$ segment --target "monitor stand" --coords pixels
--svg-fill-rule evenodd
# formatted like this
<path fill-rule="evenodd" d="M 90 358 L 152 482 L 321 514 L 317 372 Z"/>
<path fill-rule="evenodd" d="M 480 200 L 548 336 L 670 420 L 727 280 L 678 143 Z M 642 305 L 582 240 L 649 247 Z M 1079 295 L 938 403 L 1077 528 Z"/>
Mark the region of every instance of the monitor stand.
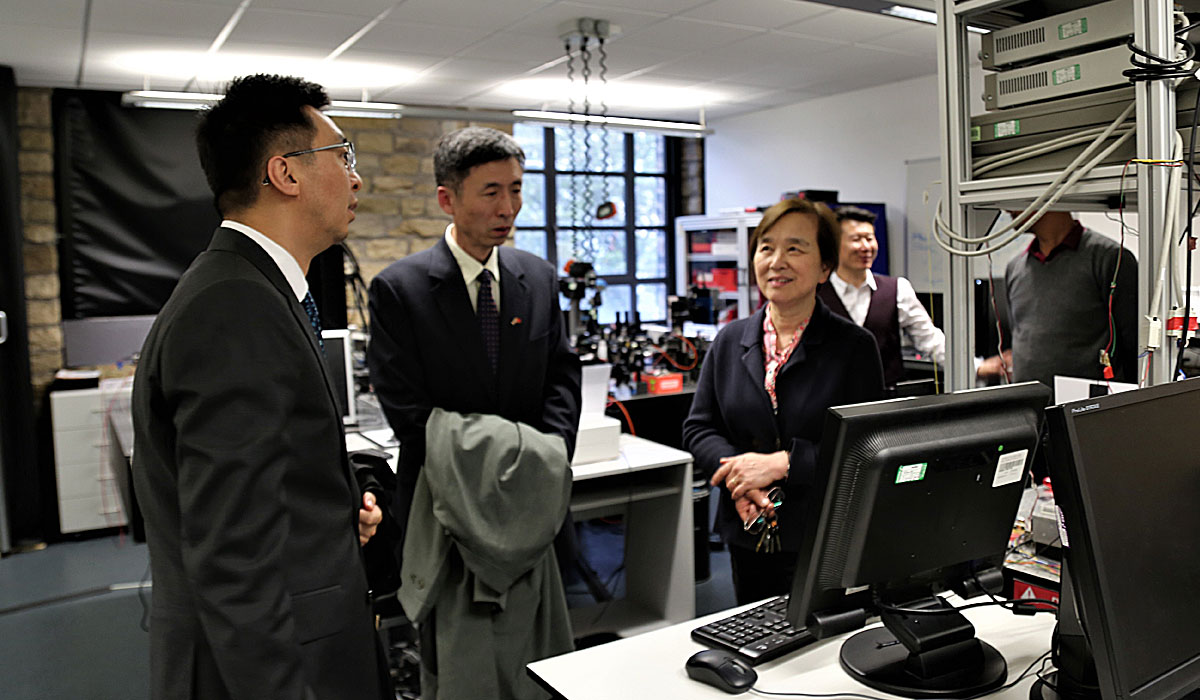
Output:
<path fill-rule="evenodd" d="M 937 615 L 904 614 L 884 612 L 881 616 L 885 626 L 866 630 L 855 635 L 844 643 L 840 652 L 840 663 L 848 674 L 865 685 L 892 694 L 917 698 L 963 698 L 986 693 L 1001 686 L 1007 675 L 1007 665 L 1002 655 L 994 648 L 974 637 L 974 626 L 960 613 L 956 611 Z M 907 603 L 904 607 L 938 607 L 953 610 L 952 606 L 936 597 L 922 603 Z"/>
<path fill-rule="evenodd" d="M 1079 617 L 1068 567 L 1064 561 L 1060 575 L 1061 590 L 1059 599 L 1058 620 L 1052 638 L 1053 661 L 1056 671 L 1041 675 L 1030 689 L 1030 700 L 1100 700 L 1097 674 L 1090 648 Z"/>

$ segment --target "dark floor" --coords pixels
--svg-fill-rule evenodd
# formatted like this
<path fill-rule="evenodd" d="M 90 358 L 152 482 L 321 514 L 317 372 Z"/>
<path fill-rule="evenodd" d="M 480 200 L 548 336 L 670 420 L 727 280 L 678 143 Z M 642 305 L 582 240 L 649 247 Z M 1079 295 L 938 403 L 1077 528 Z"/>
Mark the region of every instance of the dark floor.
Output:
<path fill-rule="evenodd" d="M 0 657 L 4 665 L 0 677 L 0 698 L 7 700 L 41 700 L 63 698 L 97 700 L 136 700 L 147 697 L 148 645 L 144 617 L 149 598 L 147 550 L 145 544 L 135 544 L 121 536 L 107 536 L 50 545 L 44 550 L 11 555 L 0 560 Z M 603 585 L 617 598 L 623 596 L 623 527 L 620 522 L 590 521 L 579 525 L 581 551 Z M 710 574 L 696 584 L 696 614 L 700 616 L 735 605 L 727 551 L 700 551 L 700 569 L 706 554 Z M 583 581 L 568 581 L 568 600 L 580 606 L 594 601 Z M 702 550 L 710 549 L 704 532 L 697 536 Z"/>

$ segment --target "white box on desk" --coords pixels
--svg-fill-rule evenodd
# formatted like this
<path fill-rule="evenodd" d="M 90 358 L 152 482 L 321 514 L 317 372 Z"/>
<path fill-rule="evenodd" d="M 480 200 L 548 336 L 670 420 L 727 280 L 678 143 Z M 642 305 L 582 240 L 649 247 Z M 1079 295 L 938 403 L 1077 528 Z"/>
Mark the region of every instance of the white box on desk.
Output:
<path fill-rule="evenodd" d="M 621 431 L 621 421 L 602 414 L 585 413 L 581 415 L 572 465 L 579 465 L 616 459 L 620 453 L 619 442 Z"/>

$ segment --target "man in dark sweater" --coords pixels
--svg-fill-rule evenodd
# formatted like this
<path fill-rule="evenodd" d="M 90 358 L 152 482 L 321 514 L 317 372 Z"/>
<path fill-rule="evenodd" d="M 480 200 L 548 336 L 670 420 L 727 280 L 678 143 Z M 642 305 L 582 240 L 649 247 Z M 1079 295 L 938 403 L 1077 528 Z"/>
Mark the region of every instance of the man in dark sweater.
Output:
<path fill-rule="evenodd" d="M 1086 229 L 1067 212 L 1048 212 L 1030 228 L 1035 237 L 1026 251 L 1009 262 L 1006 269 L 1006 284 L 1012 327 L 1011 375 L 1014 381 L 1038 380 L 1052 388 L 1054 375 L 1132 382 L 1137 382 L 1137 262 L 1131 252 L 1108 238 Z M 981 377 L 998 376 L 1004 371 L 999 355 L 986 359 L 977 372 Z"/>

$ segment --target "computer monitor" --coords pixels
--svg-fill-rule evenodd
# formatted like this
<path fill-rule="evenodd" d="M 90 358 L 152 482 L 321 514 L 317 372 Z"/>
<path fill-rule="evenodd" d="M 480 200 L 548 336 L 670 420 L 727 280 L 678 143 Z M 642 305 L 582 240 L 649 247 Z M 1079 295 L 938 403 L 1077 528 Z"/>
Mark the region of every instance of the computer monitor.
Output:
<path fill-rule="evenodd" d="M 1096 677 L 1089 681 L 1063 667 L 1086 668 L 1078 660 L 1064 659 L 1052 684 L 1059 697 L 1075 695 L 1113 700 L 1172 700 L 1200 690 L 1200 550 L 1195 539 L 1200 527 L 1200 457 L 1193 440 L 1200 403 L 1200 380 L 1191 380 L 1082 400 L 1046 409 L 1049 435 L 1047 460 L 1056 502 L 1061 513 L 1064 568 L 1080 620 L 1071 620 L 1067 608 L 1060 609 L 1059 629 L 1070 626 L 1082 630 L 1087 642 L 1072 648 L 1090 648 Z"/>
<path fill-rule="evenodd" d="M 859 632 L 844 643 L 839 654 L 843 668 L 860 682 L 886 692 L 912 697 L 969 697 L 1001 686 L 1008 668 L 1000 653 L 974 636 L 974 629 L 961 613 L 905 614 L 888 608 L 946 607 L 936 593 L 952 589 L 964 598 L 1003 587 L 1000 570 L 1022 494 L 1024 478 L 1039 440 L 1039 427 L 1050 390 L 1038 383 L 1032 382 L 953 393 L 831 408 L 824 428 L 816 476 L 806 495 L 804 532 L 788 610 L 788 621 L 821 639 L 854 630 L 878 613 L 886 627 Z"/>
<path fill-rule="evenodd" d="M 356 425 L 358 421 L 356 406 L 356 392 L 355 388 L 352 332 L 348 329 L 334 329 L 322 331 L 327 366 L 344 424 L 349 425 Z"/>

